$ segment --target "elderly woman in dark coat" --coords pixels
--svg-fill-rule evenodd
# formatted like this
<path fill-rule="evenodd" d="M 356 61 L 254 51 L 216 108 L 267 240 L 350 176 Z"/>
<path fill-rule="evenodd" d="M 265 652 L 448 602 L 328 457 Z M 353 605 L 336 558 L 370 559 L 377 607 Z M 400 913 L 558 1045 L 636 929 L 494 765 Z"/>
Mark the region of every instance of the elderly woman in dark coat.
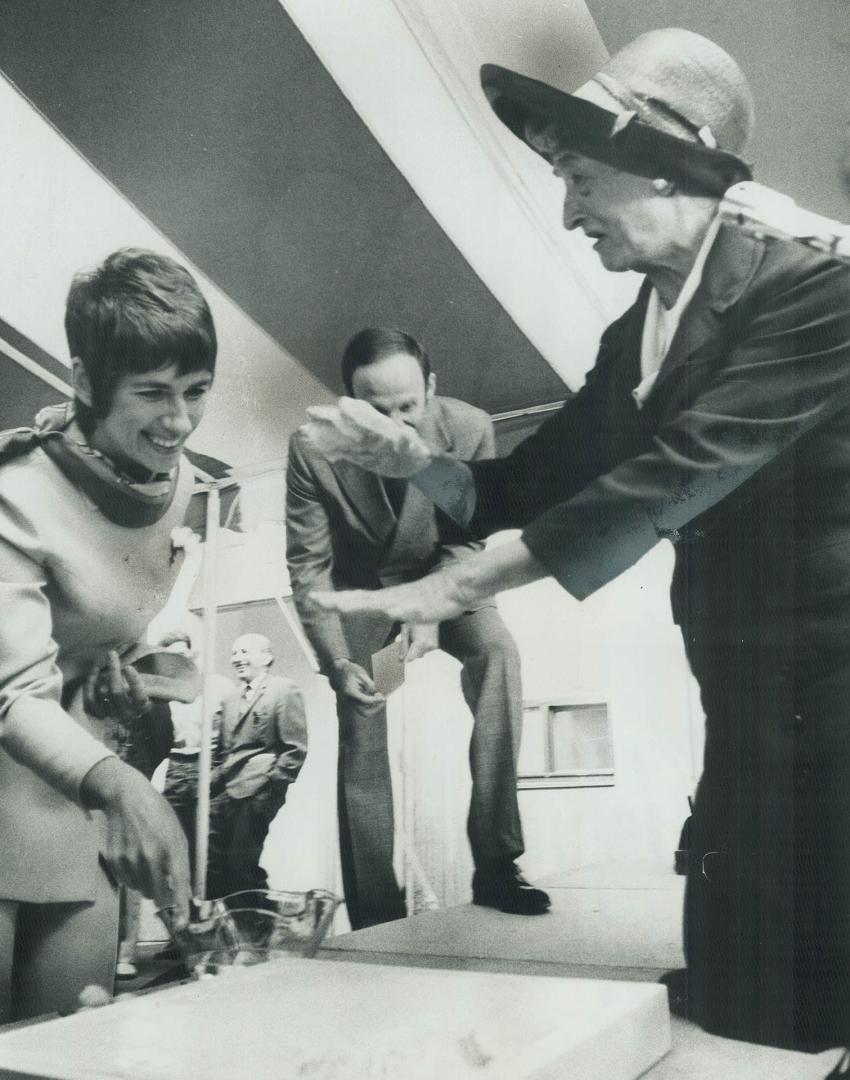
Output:
<path fill-rule="evenodd" d="M 511 525 L 524 528 L 521 537 L 414 583 L 371 594 L 334 594 L 318 598 L 328 609 L 381 611 L 401 620 L 436 622 L 475 606 L 487 594 L 550 575 L 581 600 L 629 567 L 662 538 L 674 542 L 676 557 L 671 599 L 707 714 L 705 760 L 694 809 L 685 923 L 688 1009 L 706 1028 L 723 1034 L 797 1046 L 850 1038 L 850 535 L 850 276 L 846 267 L 801 246 L 767 244 L 721 224 L 716 210 L 726 188 L 751 174 L 743 158 L 754 114 L 746 80 L 730 56 L 706 38 L 677 29 L 646 33 L 614 56 L 598 75 L 572 95 L 493 65 L 482 69 L 483 87 L 502 122 L 549 160 L 566 185 L 563 225 L 589 235 L 604 266 L 646 275 L 636 303 L 604 333 L 595 365 L 581 391 L 506 459 L 460 465 L 434 455 L 414 437 L 355 401 L 316 411 L 305 435 L 326 453 L 393 476 L 408 476 L 460 523 L 480 536 Z"/>

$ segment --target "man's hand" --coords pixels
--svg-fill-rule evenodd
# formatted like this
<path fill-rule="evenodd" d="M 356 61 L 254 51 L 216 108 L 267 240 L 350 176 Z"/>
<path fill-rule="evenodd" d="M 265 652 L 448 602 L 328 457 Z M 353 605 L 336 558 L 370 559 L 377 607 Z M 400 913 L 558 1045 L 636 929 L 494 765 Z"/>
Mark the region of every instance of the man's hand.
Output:
<path fill-rule="evenodd" d="M 411 662 L 424 656 L 430 652 L 439 649 L 439 624 L 404 623 L 397 639 L 400 658 L 405 662 Z"/>
<path fill-rule="evenodd" d="M 372 679 L 366 670 L 361 666 L 348 659 L 339 659 L 334 661 L 329 678 L 332 687 L 338 695 L 350 698 L 364 704 L 371 705 L 384 701 L 384 696 L 378 692 Z"/>
<path fill-rule="evenodd" d="M 347 460 L 368 471 L 395 478 L 409 478 L 424 469 L 432 460 L 432 452 L 418 433 L 408 425 L 396 423 L 362 400 L 342 397 L 337 406 L 317 406 L 306 409 L 310 421 L 299 429 L 305 444 L 330 461 Z"/>
<path fill-rule="evenodd" d="M 84 777 L 80 790 L 84 807 L 103 811 L 108 830 L 102 858 L 114 878 L 154 900 L 157 907 L 170 909 L 172 925 L 179 929 L 188 924 L 191 887 L 187 843 L 177 818 L 167 802 L 138 771 L 111 756 L 99 762 Z"/>
<path fill-rule="evenodd" d="M 126 722 L 138 719 L 150 710 L 151 702 L 143 687 L 140 675 L 131 665 L 122 665 L 119 656 L 114 650 L 109 650 L 107 662 L 92 669 L 83 687 L 84 706 L 88 714 L 97 717 L 107 717 Z"/>

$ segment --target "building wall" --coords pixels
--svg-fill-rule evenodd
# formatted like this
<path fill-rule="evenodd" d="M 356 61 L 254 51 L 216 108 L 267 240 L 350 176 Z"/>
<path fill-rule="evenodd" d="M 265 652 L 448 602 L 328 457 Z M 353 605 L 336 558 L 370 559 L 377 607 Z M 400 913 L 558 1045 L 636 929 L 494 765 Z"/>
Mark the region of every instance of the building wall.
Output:
<path fill-rule="evenodd" d="M 526 849 L 522 863 L 530 877 L 538 878 L 569 868 L 616 860 L 646 860 L 670 865 L 699 771 L 703 722 L 696 687 L 687 669 L 680 637 L 671 620 L 666 589 L 672 567 L 672 548 L 660 544 L 626 574 L 581 604 L 550 580 L 500 595 L 499 608 L 520 649 L 523 671 L 523 691 L 526 701 L 561 699 L 608 702 L 611 720 L 615 769 L 613 786 L 543 788 L 519 791 Z M 433 890 L 443 903 L 467 901 L 472 866 L 465 838 L 465 823 L 470 787 L 466 752 L 472 721 L 460 694 L 458 663 L 443 654 L 434 654 L 408 666 L 407 683 L 393 704 L 395 761 L 402 760 L 404 730 L 412 750 L 416 848 Z"/>
<path fill-rule="evenodd" d="M 842 164 L 849 148 L 847 102 L 850 91 L 850 28 L 846 0 L 751 0 L 729 3 L 718 0 L 642 0 L 641 4 L 620 0 L 586 0 L 604 42 L 611 53 L 647 29 L 676 25 L 711 37 L 735 57 L 750 80 L 755 100 L 757 128 L 747 155 L 755 164 L 755 179 L 792 195 L 802 206 L 845 222 L 850 220 L 850 190 Z"/>

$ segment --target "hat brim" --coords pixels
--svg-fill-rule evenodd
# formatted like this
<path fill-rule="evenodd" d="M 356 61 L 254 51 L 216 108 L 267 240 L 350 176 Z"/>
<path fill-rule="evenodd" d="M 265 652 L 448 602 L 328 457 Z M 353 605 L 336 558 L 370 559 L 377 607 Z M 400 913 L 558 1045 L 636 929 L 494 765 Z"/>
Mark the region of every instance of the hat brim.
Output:
<path fill-rule="evenodd" d="M 482 87 L 496 115 L 519 138 L 547 160 L 552 157 L 528 141 L 529 124 L 536 129 L 551 125 L 560 151 L 576 153 L 630 173 L 652 179 L 662 177 L 671 181 L 688 194 L 721 197 L 730 186 L 742 180 L 752 179 L 751 167 L 742 159 L 729 152 L 682 139 L 644 123 L 631 113 L 616 114 L 574 95 L 497 65 L 487 64 L 481 67 Z"/>

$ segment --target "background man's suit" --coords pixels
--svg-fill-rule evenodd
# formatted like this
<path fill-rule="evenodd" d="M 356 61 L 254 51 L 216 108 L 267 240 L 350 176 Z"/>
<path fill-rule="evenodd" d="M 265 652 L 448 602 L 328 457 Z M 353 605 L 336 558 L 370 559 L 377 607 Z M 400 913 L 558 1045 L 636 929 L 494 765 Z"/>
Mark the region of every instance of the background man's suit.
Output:
<path fill-rule="evenodd" d="M 214 898 L 245 889 L 261 889 L 267 887 L 267 874 L 259 863 L 269 826 L 284 802 L 289 785 L 296 779 L 306 755 L 307 735 L 303 699 L 299 688 L 291 679 L 265 673 L 247 695 L 234 695 L 226 705 L 222 718 L 219 751 L 221 763 L 216 769 L 212 785 L 208 878 L 208 895 Z"/>
<path fill-rule="evenodd" d="M 385 617 L 341 616 L 312 609 L 304 600 L 312 589 L 373 588 L 419 578 L 440 563 L 463 557 L 481 546 L 467 540 L 448 546 L 439 541 L 433 506 L 414 486 L 389 482 L 346 463 L 331 464 L 308 450 L 296 434 L 290 442 L 287 506 L 287 556 L 296 604 L 303 624 L 326 675 L 335 659 L 345 656 L 371 671 L 371 655 L 393 638 L 397 629 Z M 440 625 L 440 647 L 462 662 L 462 688 L 475 720 L 470 753 L 473 787 L 467 827 L 476 868 L 512 861 L 524 851 L 516 791 L 516 764 L 522 721 L 522 700 L 519 659 L 514 642 L 491 604 Z M 393 871 L 393 811 L 384 704 L 365 705 L 340 695 L 337 700 L 340 729 L 338 800 L 341 863 L 349 917 L 355 929 L 404 915 L 404 906 Z M 493 424 L 484 412 L 455 399 L 435 397 L 430 400 L 421 433 L 432 447 L 466 460 L 493 456 Z"/>

